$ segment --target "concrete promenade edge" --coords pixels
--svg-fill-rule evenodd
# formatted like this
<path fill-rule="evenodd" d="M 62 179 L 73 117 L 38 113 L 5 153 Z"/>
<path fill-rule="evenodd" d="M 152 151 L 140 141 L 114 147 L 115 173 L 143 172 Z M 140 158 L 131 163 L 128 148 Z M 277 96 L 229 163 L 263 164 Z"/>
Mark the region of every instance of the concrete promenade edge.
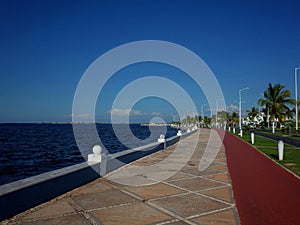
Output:
<path fill-rule="evenodd" d="M 191 148 L 191 142 L 197 138 L 197 134 L 200 137 L 193 155 L 182 169 L 169 179 L 155 184 L 144 186 L 128 186 L 113 182 L 105 177 L 96 180 L 90 183 L 58 197 L 50 201 L 33 208 L 0 223 L 1 224 L 47 225 L 58 224 L 132 224 L 196 224 L 207 225 L 211 224 L 226 225 L 230 224 L 235 225 L 240 224 L 239 216 L 237 212 L 231 184 L 231 179 L 227 169 L 225 149 L 223 145 L 210 166 L 205 170 L 201 172 L 197 168 L 207 144 L 210 132 L 217 132 L 213 130 L 200 129 L 200 132 L 194 134 L 180 141 L 183 147 L 188 149 Z M 166 149 L 150 155 L 131 163 L 136 166 L 143 165 L 151 165 L 164 159 L 174 151 L 176 144 Z M 129 178 L 134 180 L 134 177 Z"/>

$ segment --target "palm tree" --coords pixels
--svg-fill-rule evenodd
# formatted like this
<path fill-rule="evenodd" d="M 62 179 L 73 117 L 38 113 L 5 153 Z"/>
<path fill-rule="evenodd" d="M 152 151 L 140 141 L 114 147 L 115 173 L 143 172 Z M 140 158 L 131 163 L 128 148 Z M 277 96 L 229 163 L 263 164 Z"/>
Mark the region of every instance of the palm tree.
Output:
<path fill-rule="evenodd" d="M 282 122 L 282 120 L 286 114 L 290 109 L 287 105 L 293 105 L 295 104 L 295 100 L 290 98 L 291 94 L 289 90 L 286 90 L 284 85 L 279 84 L 275 84 L 273 87 L 271 83 L 269 83 L 269 87 L 264 91 L 264 99 L 259 99 L 257 103 L 261 106 L 266 106 L 266 111 L 269 110 L 270 119 L 274 121 L 277 119 Z"/>
<path fill-rule="evenodd" d="M 237 113 L 235 112 L 229 113 L 231 112 L 227 112 L 226 116 L 227 120 L 227 124 L 230 126 L 234 125 L 233 124 L 238 122 L 239 118 Z"/>
<path fill-rule="evenodd" d="M 287 119 L 293 119 L 293 115 L 295 114 L 295 108 L 291 109 L 288 109 L 285 114 Z"/>
<path fill-rule="evenodd" d="M 205 127 L 208 127 L 211 123 L 211 118 L 210 118 L 206 116 L 205 115 L 204 120 Z"/>
<path fill-rule="evenodd" d="M 259 114 L 259 112 L 258 108 L 254 107 L 253 106 L 251 110 L 247 110 L 248 114 L 249 115 L 247 115 L 252 122 L 254 122 L 254 118 Z"/>

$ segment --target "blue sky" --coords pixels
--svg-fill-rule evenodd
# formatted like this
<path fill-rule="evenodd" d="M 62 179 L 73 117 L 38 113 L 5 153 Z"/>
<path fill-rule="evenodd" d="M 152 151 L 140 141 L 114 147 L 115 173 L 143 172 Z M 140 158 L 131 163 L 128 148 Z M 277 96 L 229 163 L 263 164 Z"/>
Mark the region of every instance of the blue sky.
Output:
<path fill-rule="evenodd" d="M 238 90 L 247 86 L 249 90 L 243 92 L 244 108 L 254 107 L 269 82 L 285 84 L 294 97 L 294 67 L 300 65 L 300 1 L 154 1 L 29 1 L 1 1 L 0 6 L 0 122 L 50 122 L 71 120 L 73 98 L 77 85 L 88 66 L 101 55 L 109 50 L 125 43 L 142 40 L 162 40 L 176 43 L 189 49 L 202 58 L 214 73 L 222 88 L 227 105 L 237 105 Z M 139 78 L 139 72 L 133 68 L 126 68 L 110 80 L 99 97 L 96 109 L 96 120 L 103 122 L 108 121 L 112 102 L 119 90 L 130 81 Z M 149 120 L 153 115 L 162 116 L 167 120 L 177 114 L 174 108 L 165 101 L 158 99 L 145 99 L 134 106 L 133 120 L 140 122 Z M 142 65 L 140 70 L 161 73 L 167 78 L 172 72 L 173 80 L 180 83 L 196 103 L 199 110 L 206 100 L 201 92 L 189 78 L 172 67 L 167 69 L 160 65 Z"/>

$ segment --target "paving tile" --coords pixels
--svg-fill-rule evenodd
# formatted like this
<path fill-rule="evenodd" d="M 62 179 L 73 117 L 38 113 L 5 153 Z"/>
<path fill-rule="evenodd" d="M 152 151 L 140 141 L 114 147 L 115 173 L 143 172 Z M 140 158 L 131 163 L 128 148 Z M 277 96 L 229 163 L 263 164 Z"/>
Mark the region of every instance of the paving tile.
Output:
<path fill-rule="evenodd" d="M 239 219 L 238 215 L 235 210 L 236 209 L 231 209 L 227 210 L 216 213 L 211 214 L 193 219 L 192 221 L 202 225 L 239 225 Z"/>
<path fill-rule="evenodd" d="M 234 200 L 231 189 L 232 188 L 226 187 L 222 188 L 219 188 L 211 190 L 209 190 L 199 191 L 199 193 L 205 194 L 205 195 L 213 197 L 230 203 L 234 203 Z"/>
<path fill-rule="evenodd" d="M 160 163 L 155 165 L 142 167 L 131 166 L 125 167 L 119 170 L 113 172 L 107 175 L 106 177 L 115 182 L 123 183 L 124 185 L 135 186 L 144 184 L 145 185 L 152 183 L 158 183 L 159 180 L 164 180 L 169 178 L 177 174 L 179 169 L 178 166 L 178 162 L 174 162 L 166 161 L 164 163 L 160 162 Z M 131 180 L 126 182 L 125 181 L 129 179 Z"/>
<path fill-rule="evenodd" d="M 133 163 L 132 164 L 132 165 L 137 166 L 148 166 L 153 165 L 157 163 L 161 162 L 161 160 L 148 160 L 146 161 L 137 161 Z"/>
<path fill-rule="evenodd" d="M 224 153 L 221 149 L 220 151 L 216 157 L 216 159 L 221 159 L 226 158 L 226 156 L 225 151 Z"/>
<path fill-rule="evenodd" d="M 147 175 L 141 174 L 134 174 L 128 175 L 123 173 L 118 175 L 114 174 L 115 175 L 108 177 L 113 180 L 110 182 L 116 186 L 140 186 L 149 185 L 158 182 L 156 182 L 152 179 L 147 177 Z"/>
<path fill-rule="evenodd" d="M 173 176 L 177 173 L 176 167 L 175 163 L 174 165 L 166 165 L 163 167 L 159 168 L 159 170 L 155 171 L 150 171 L 143 174 L 146 177 L 152 181 L 148 183 L 148 185 L 160 182 L 162 182 Z M 171 168 L 172 167 L 174 168 Z"/>
<path fill-rule="evenodd" d="M 181 220 L 179 220 L 177 221 L 172 222 L 168 221 L 165 223 L 168 225 L 186 225 L 190 223 L 187 223 Z"/>
<path fill-rule="evenodd" d="M 64 199 L 60 199 L 52 202 L 49 202 L 34 209 L 31 213 L 27 215 L 25 213 L 25 216 L 21 218 L 21 221 L 24 222 L 36 220 L 40 220 L 50 218 L 60 217 L 67 214 L 75 213 L 75 211 L 68 202 Z"/>
<path fill-rule="evenodd" d="M 228 205 L 203 197 L 192 193 L 193 194 L 182 195 L 176 196 L 172 196 L 162 199 L 155 200 L 151 201 L 151 202 L 164 208 L 180 216 L 184 217 L 188 217 L 194 215 L 196 215 L 214 210 L 221 209 Z"/>
<path fill-rule="evenodd" d="M 197 154 L 193 154 L 192 158 L 187 162 L 187 164 L 193 166 L 197 166 L 199 164 L 200 160 L 201 157 L 196 155 Z"/>
<path fill-rule="evenodd" d="M 89 194 L 97 192 L 102 192 L 114 189 L 113 187 L 106 182 L 102 180 L 97 179 L 97 180 L 88 184 L 78 188 L 72 191 L 71 195 L 72 195 Z"/>
<path fill-rule="evenodd" d="M 159 211 L 156 209 L 144 203 L 140 203 L 138 204 L 133 204 L 115 208 L 110 208 L 101 210 L 93 211 L 92 214 L 101 224 L 106 225 L 113 225 L 128 224 L 133 225 L 152 224 L 164 222 L 172 219 L 172 217 Z"/>
<path fill-rule="evenodd" d="M 181 172 L 179 172 L 177 173 L 173 176 L 166 180 L 169 181 L 170 181 L 189 178 L 195 177 L 193 175 Z"/>
<path fill-rule="evenodd" d="M 177 188 L 162 183 L 158 183 L 158 184 L 151 185 L 139 187 L 126 187 L 125 189 L 147 200 L 148 199 L 171 195 L 183 193 L 184 191 L 181 190 Z"/>
<path fill-rule="evenodd" d="M 199 171 L 198 166 L 194 168 L 185 167 L 181 170 L 182 172 L 197 176 L 200 176 L 207 175 L 220 173 L 220 171 L 218 170 L 213 169 L 209 168 L 203 171 Z"/>
<path fill-rule="evenodd" d="M 83 208 L 87 210 L 96 209 L 110 206 L 123 204 L 130 203 L 138 201 L 137 199 L 118 190 L 109 190 L 107 191 L 101 192 L 97 192 L 92 194 L 80 195 L 72 197 L 74 200 L 76 202 Z"/>
<path fill-rule="evenodd" d="M 215 165 L 211 165 L 210 168 L 215 169 L 222 171 L 227 171 L 228 170 L 226 165 L 220 164 L 213 164 Z"/>
<path fill-rule="evenodd" d="M 59 225 L 68 225 L 66 224 L 75 225 L 86 225 L 90 224 L 86 222 L 82 217 L 77 214 L 73 214 L 75 215 L 70 215 L 56 218 L 45 220 L 33 221 L 22 223 L 22 225 Z"/>
<path fill-rule="evenodd" d="M 133 162 L 131 164 L 135 166 L 142 166 L 153 165 L 160 162 L 166 158 L 171 154 L 169 153 L 161 154 L 160 152 L 156 152 L 158 153 L 154 153 L 150 158 L 149 156 Z"/>
<path fill-rule="evenodd" d="M 220 159 L 215 159 L 214 162 L 217 163 L 221 163 L 225 165 L 226 163 L 226 158 L 218 158 Z"/>
<path fill-rule="evenodd" d="M 213 188 L 224 185 L 217 182 L 211 181 L 210 180 L 197 177 L 195 178 L 187 179 L 174 181 L 168 182 L 176 186 L 192 191 L 205 190 L 203 189 Z"/>
<path fill-rule="evenodd" d="M 226 173 L 220 173 L 218 174 L 209 175 L 205 176 L 205 177 L 218 181 L 219 181 L 229 184 L 231 183 L 231 181 L 228 174 Z"/>

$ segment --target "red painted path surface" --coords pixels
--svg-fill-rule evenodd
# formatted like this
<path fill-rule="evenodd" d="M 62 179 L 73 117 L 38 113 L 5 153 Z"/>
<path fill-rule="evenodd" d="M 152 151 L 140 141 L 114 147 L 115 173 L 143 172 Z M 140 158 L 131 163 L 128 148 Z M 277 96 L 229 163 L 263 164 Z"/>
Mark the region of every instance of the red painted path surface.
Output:
<path fill-rule="evenodd" d="M 223 142 L 226 150 L 228 168 L 231 176 L 234 194 L 238 210 L 242 225 L 300 225 L 300 180 L 282 168 L 251 146 L 231 134 L 226 132 L 225 137 Z"/>

